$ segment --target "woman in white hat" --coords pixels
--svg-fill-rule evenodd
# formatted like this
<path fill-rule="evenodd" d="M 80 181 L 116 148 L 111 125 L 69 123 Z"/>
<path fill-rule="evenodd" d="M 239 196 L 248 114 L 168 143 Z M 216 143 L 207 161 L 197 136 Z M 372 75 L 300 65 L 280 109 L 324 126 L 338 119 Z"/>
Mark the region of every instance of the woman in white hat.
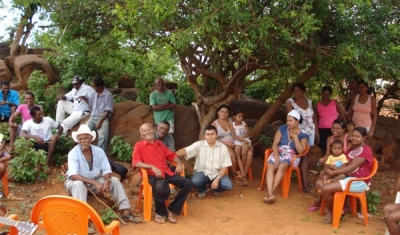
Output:
<path fill-rule="evenodd" d="M 291 163 L 291 160 L 294 155 L 301 153 L 306 149 L 308 139 L 306 134 L 301 132 L 299 125 L 302 121 L 300 114 L 295 110 L 291 110 L 287 116 L 286 125 L 281 125 L 275 135 L 273 144 L 272 148 L 273 150 L 272 154 L 268 157 L 268 169 L 266 179 L 267 184 L 268 194 L 263 200 L 267 203 L 274 203 L 275 201 L 274 191 L 281 182 L 283 178 L 285 172 Z"/>

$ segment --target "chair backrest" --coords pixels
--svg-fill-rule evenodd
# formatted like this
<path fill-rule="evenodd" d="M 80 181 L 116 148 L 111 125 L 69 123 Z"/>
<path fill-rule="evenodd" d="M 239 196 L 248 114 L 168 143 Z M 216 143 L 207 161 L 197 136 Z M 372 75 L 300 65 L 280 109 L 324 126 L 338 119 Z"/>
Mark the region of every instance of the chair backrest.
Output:
<path fill-rule="evenodd" d="M 376 174 L 378 167 L 378 161 L 374 158 L 373 157 L 373 161 L 370 175 L 369 175 L 366 177 L 362 178 L 358 178 L 358 180 L 367 180 L 371 178 Z"/>
<path fill-rule="evenodd" d="M 88 222 L 91 220 L 100 234 L 105 234 L 104 225 L 100 217 L 94 209 L 90 205 L 83 201 L 69 196 L 57 195 L 51 195 L 40 199 L 35 205 L 32 210 L 31 221 L 36 224 L 41 224 L 45 229 L 47 234 L 87 234 L 88 230 Z M 43 220 L 40 221 L 40 216 Z"/>
<path fill-rule="evenodd" d="M 307 144 L 305 149 L 301 154 L 297 154 L 297 156 L 300 156 L 298 157 L 306 155 L 308 152 L 310 148 L 311 147 Z"/>

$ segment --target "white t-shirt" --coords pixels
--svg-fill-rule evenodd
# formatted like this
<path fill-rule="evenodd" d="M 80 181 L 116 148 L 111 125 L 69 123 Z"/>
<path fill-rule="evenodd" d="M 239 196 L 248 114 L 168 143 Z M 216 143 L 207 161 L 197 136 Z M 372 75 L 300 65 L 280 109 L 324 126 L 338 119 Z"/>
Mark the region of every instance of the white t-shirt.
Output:
<path fill-rule="evenodd" d="M 35 135 L 41 138 L 46 142 L 49 141 L 52 135 L 52 128 L 58 128 L 58 123 L 53 120 L 52 118 L 48 117 L 43 117 L 43 119 L 41 123 L 36 123 L 31 119 L 23 123 L 22 130 L 26 130 L 27 131 L 29 135 Z"/>
<path fill-rule="evenodd" d="M 91 111 L 92 109 L 91 99 L 94 94 L 96 94 L 96 92 L 92 87 L 85 84 L 82 84 L 78 91 L 74 88 L 64 96 L 70 101 L 73 101 L 73 110 L 76 111 Z M 80 96 L 84 96 L 89 99 L 89 104 L 87 103 L 83 100 L 78 101 L 76 98 Z"/>

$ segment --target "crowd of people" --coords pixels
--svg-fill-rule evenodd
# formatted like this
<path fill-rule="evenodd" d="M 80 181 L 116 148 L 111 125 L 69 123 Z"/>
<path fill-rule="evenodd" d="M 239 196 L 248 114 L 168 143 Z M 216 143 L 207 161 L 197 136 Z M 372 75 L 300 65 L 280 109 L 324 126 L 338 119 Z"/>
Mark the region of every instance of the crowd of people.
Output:
<path fill-rule="evenodd" d="M 173 202 L 167 207 L 165 203 L 165 193 L 153 193 L 155 200 L 155 219 L 157 223 L 176 222 L 187 196 L 194 187 L 197 191 L 199 200 L 205 198 L 208 191 L 212 190 L 212 195 L 220 198 L 221 192 L 233 189 L 233 185 L 248 186 L 247 175 L 252 162 L 253 150 L 250 139 L 250 129 L 244 121 L 244 112 L 236 108 L 232 114 L 228 105 L 220 105 L 216 110 L 216 119 L 204 129 L 204 139 L 196 142 L 182 149 L 176 150 L 173 135 L 175 127 L 173 110 L 176 106 L 175 98 L 171 90 L 167 89 L 163 78 L 156 78 L 155 83 L 156 88 L 150 95 L 150 105 L 154 112 L 155 129 L 151 123 L 143 123 L 139 128 L 142 139 L 134 145 L 132 156 L 132 167 L 147 169 L 149 181 L 153 186 L 153 190 L 164 189 L 156 186 L 172 183 L 178 187 L 179 191 Z M 331 99 L 332 89 L 326 86 L 321 89 L 322 100 L 314 107 L 306 95 L 306 86 L 302 83 L 295 83 L 292 87 L 293 97 L 286 101 L 287 114 L 286 123 L 278 128 L 273 140 L 272 153 L 268 158 L 268 172 L 266 178 L 268 192 L 263 201 L 272 205 L 276 199 L 274 191 L 281 182 L 285 171 L 290 165 L 294 155 L 304 152 L 307 148 L 316 144 L 325 152 L 318 163 L 324 166 L 316 183 L 321 196 L 308 210 L 315 211 L 321 204 L 321 200 L 325 199 L 326 207 L 325 223 L 330 223 L 332 219 L 333 193 L 343 190 L 349 180 L 354 177 L 361 178 L 370 174 L 373 161 L 371 148 L 364 141 L 373 136 L 377 118 L 376 99 L 368 93 L 368 84 L 364 81 L 358 81 L 358 88 L 352 89 L 346 111 L 336 100 Z M 105 152 L 108 144 L 109 127 L 109 119 L 113 112 L 113 98 L 110 92 L 105 88 L 103 78 L 93 78 L 91 86 L 84 84 L 84 79 L 77 74 L 72 80 L 73 89 L 58 98 L 56 120 L 44 116 L 42 108 L 34 103 L 34 93 L 25 92 L 25 104 L 19 105 L 18 94 L 11 90 L 8 82 L 1 82 L 0 100 L 0 121 L 8 122 L 10 127 L 10 143 L 12 151 L 16 136 L 35 139 L 35 149 L 43 149 L 48 153 L 46 164 L 49 165 L 53 156 L 60 136 L 89 116 L 87 124 L 80 125 L 77 131 L 72 132 L 72 138 L 77 144 L 68 154 L 68 169 L 65 189 L 74 197 L 85 201 L 89 190 L 98 193 L 108 193 L 116 199 L 121 216 L 126 221 L 140 224 L 142 220 L 131 213 L 129 201 L 119 180 L 111 175 L 111 168 Z M 307 180 L 308 159 L 306 154 L 293 164 L 299 165 L 304 192 L 308 192 L 311 185 Z M 181 157 L 188 159 L 195 158 L 194 174 L 190 180 L 181 176 L 182 166 Z M 350 190 L 354 192 L 366 191 L 369 181 L 352 183 Z M 10 159 L 8 152 L 2 151 L 0 161 L 0 177 L 5 171 L 2 159 Z M 22 125 L 16 123 L 16 118 L 22 116 Z M 229 169 L 233 176 L 233 183 L 228 175 Z M 91 143 L 97 138 L 97 147 Z M 55 135 L 51 129 L 56 129 Z"/>

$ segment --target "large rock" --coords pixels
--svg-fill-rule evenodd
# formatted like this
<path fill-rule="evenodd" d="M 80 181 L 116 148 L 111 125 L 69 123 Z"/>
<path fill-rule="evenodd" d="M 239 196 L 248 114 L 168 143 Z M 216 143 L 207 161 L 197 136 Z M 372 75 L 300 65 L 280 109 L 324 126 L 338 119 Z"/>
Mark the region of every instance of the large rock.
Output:
<path fill-rule="evenodd" d="M 47 76 L 49 84 L 53 84 L 58 81 L 59 77 L 57 73 L 50 63 L 40 55 L 28 54 L 26 55 L 15 56 L 10 56 L 5 59 L 7 66 L 14 69 L 15 76 L 19 84 L 19 89 L 27 89 L 27 82 L 31 74 L 35 70 L 41 70 L 43 74 Z"/>
<path fill-rule="evenodd" d="M 0 81 L 10 81 L 11 79 L 11 74 L 10 70 L 7 66 L 4 60 L 0 60 Z"/>

